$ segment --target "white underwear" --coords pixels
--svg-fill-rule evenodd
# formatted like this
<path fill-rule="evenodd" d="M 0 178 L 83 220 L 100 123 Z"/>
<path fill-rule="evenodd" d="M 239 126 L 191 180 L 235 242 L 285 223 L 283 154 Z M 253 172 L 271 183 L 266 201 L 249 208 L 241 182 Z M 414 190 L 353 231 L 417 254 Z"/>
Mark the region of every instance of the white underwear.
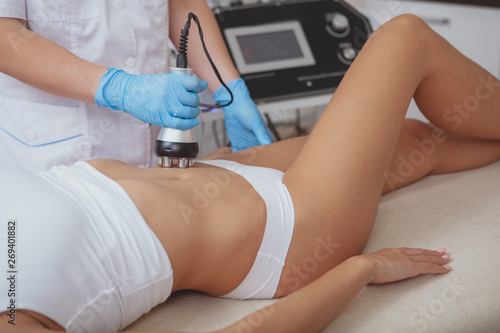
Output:
<path fill-rule="evenodd" d="M 278 170 L 269 168 L 249 166 L 226 160 L 199 161 L 199 162 L 220 167 L 234 172 L 245 178 L 259 194 L 266 204 L 267 216 L 265 232 L 258 254 L 250 271 L 246 277 L 236 289 L 221 297 L 236 299 L 268 299 L 273 297 L 277 290 L 294 230 L 294 207 L 289 192 L 282 180 L 284 173 Z"/>
<path fill-rule="evenodd" d="M 156 305 L 163 302 L 170 296 L 173 282 L 173 274 L 170 261 L 161 243 L 146 223 L 134 203 L 125 191 L 115 182 L 84 162 L 79 162 L 72 167 L 60 166 L 39 174 L 34 174 L 20 170 L 0 170 L 0 244 L 6 244 L 8 237 L 8 221 L 16 221 L 16 233 L 16 308 L 37 312 L 53 320 L 68 331 L 85 332 L 122 330 Z M 248 275 L 236 289 L 222 297 L 239 299 L 252 298 L 272 298 L 277 289 L 294 229 L 294 209 L 289 193 L 282 181 L 283 173 L 274 169 L 248 166 L 232 162 L 219 160 L 202 162 L 224 168 L 243 176 L 266 202 L 267 217 L 265 233 L 255 261 Z M 0 304 L 9 304 L 10 300 L 6 292 L 0 294 Z M 7 273 L 7 258 L 1 258 L 0 268 Z M 8 279 L 2 279 L 0 290 L 7 290 Z"/>
<path fill-rule="evenodd" d="M 7 221 L 16 221 L 16 291 L 15 308 L 37 312 L 53 320 L 68 331 L 77 332 L 109 332 L 123 329 L 156 305 L 166 300 L 172 292 L 173 275 L 170 261 L 161 243 L 146 223 L 132 200 L 119 185 L 86 163 L 80 162 L 71 167 L 61 166 L 39 174 L 34 174 L 19 170 L 0 170 L 0 244 L 7 240 Z M 0 266 L 3 272 L 7 272 L 7 260 L 4 248 Z M 5 305 L 11 301 L 6 292 L 1 292 L 0 304 Z M 0 290 L 6 291 L 5 285 L 8 281 L 4 278 L 0 284 Z"/>

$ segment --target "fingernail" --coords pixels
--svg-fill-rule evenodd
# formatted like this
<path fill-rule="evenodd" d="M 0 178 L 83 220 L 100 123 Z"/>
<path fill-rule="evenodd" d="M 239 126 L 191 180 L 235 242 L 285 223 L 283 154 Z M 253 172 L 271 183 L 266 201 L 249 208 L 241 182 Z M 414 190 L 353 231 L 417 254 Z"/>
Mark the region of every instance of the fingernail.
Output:
<path fill-rule="evenodd" d="M 443 248 L 436 250 L 437 252 L 444 253 L 446 252 L 446 248 Z"/>
<path fill-rule="evenodd" d="M 444 259 L 449 259 L 450 257 L 450 255 L 446 254 L 442 256 L 440 256 Z"/>
<path fill-rule="evenodd" d="M 452 269 L 451 268 L 450 266 L 444 265 L 443 267 L 448 270 Z"/>

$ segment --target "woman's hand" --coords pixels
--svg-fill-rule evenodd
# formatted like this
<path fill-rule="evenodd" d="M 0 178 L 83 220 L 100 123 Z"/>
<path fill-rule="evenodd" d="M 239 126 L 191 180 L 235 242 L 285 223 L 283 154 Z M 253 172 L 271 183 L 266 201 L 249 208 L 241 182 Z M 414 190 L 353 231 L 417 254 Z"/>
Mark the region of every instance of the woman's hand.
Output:
<path fill-rule="evenodd" d="M 450 256 L 445 253 L 447 249 L 440 249 L 435 251 L 422 249 L 406 248 L 397 248 L 393 249 L 383 249 L 367 255 L 359 256 L 368 261 L 373 265 L 373 277 L 370 283 L 378 284 L 396 281 L 424 274 L 440 274 L 449 272 L 451 268 L 446 265 L 450 260 Z"/>
<path fill-rule="evenodd" d="M 436 274 L 445 273 L 450 270 L 445 264 L 449 262 L 449 256 L 445 254 L 446 250 L 442 249 L 435 251 L 421 249 L 399 248 L 397 249 L 384 249 L 371 254 L 352 257 L 335 267 L 315 281 L 286 296 L 275 303 L 259 311 L 259 318 L 263 318 L 259 326 L 252 326 L 253 332 L 321 332 L 368 283 L 382 283 L 396 281 L 423 274 L 432 273 Z M 252 314 L 220 332 L 228 333 L 238 332 L 256 317 Z"/>

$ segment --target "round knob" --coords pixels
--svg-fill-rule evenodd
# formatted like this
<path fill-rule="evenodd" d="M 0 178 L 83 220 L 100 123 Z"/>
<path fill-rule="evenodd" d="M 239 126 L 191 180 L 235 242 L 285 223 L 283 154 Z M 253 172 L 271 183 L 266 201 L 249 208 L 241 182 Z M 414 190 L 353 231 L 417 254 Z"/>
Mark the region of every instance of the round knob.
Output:
<path fill-rule="evenodd" d="M 329 13 L 325 15 L 326 23 L 326 29 L 328 33 L 335 37 L 342 38 L 346 36 L 350 33 L 350 23 L 348 17 L 343 14 L 339 12 L 335 12 L 333 13 Z"/>
<path fill-rule="evenodd" d="M 331 17 L 331 26 L 333 30 L 340 33 L 343 32 L 348 29 L 349 25 L 349 21 L 347 17 L 344 15 L 340 13 L 334 13 Z"/>
<path fill-rule="evenodd" d="M 342 53 L 345 59 L 350 60 L 350 61 L 354 60 L 357 54 L 356 50 L 351 46 L 346 46 L 342 48 Z"/>
<path fill-rule="evenodd" d="M 345 31 L 349 26 L 349 19 L 344 14 L 336 13 L 334 15 L 333 13 L 332 23 L 332 27 L 337 31 Z"/>

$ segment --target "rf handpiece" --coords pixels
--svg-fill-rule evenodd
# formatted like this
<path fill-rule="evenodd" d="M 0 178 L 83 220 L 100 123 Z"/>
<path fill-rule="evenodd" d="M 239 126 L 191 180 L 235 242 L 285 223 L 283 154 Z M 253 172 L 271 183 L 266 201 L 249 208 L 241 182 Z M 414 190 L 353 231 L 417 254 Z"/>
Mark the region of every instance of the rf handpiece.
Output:
<path fill-rule="evenodd" d="M 171 167 L 174 160 L 178 160 L 178 167 L 183 168 L 192 167 L 199 152 L 199 146 L 195 136 L 194 129 L 182 130 L 166 127 L 161 129 L 154 146 L 155 153 L 158 158 L 158 164 L 164 167 Z M 180 75 L 193 75 L 193 69 L 189 68 L 184 68 L 170 67 L 170 73 Z"/>
<path fill-rule="evenodd" d="M 194 129 L 184 130 L 180 130 L 172 128 L 162 128 L 155 143 L 154 150 L 158 158 L 158 164 L 164 167 L 169 167 L 173 166 L 173 161 L 178 160 L 178 167 L 182 168 L 193 167 L 199 152 L 199 147 L 195 137 Z M 231 91 L 224 82 L 209 54 L 203 36 L 203 32 L 199 21 L 195 14 L 189 12 L 188 19 L 181 33 L 179 44 L 179 51 L 176 61 L 176 67 L 170 67 L 170 73 L 178 75 L 193 75 L 193 69 L 188 67 L 187 49 L 188 43 L 188 35 L 192 18 L 198 26 L 199 34 L 203 49 L 211 66 L 218 80 L 227 90 L 231 98 L 228 103 L 221 105 L 209 105 L 200 103 L 199 105 L 210 108 L 221 108 L 229 106 L 233 101 L 234 97 Z"/>

